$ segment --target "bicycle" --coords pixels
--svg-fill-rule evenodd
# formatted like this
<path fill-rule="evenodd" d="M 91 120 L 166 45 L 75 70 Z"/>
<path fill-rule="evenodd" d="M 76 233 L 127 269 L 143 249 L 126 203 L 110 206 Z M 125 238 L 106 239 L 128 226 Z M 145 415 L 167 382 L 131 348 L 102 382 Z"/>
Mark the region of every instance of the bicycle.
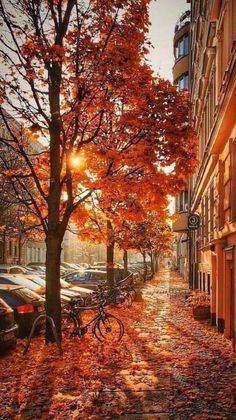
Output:
<path fill-rule="evenodd" d="M 105 301 L 107 305 L 113 305 L 118 306 L 126 303 L 128 308 L 131 306 L 136 297 L 136 292 L 132 284 L 132 274 L 125 279 L 119 282 L 111 288 L 106 287 L 103 285 L 99 285 L 96 291 L 94 291 L 92 295 L 89 296 L 89 300 L 85 299 L 85 306 L 88 306 L 92 304 L 98 304 L 101 302 Z"/>
<path fill-rule="evenodd" d="M 121 320 L 116 317 L 112 314 L 105 311 L 104 306 L 105 302 L 90 306 L 78 306 L 73 300 L 70 305 L 70 311 L 62 313 L 62 332 L 70 337 L 78 337 L 80 338 L 86 334 L 91 326 L 93 335 L 101 342 L 108 340 L 113 342 L 114 341 L 120 341 L 124 334 L 124 326 Z M 98 313 L 83 326 L 81 312 L 88 310 L 94 310 L 98 308 Z"/>

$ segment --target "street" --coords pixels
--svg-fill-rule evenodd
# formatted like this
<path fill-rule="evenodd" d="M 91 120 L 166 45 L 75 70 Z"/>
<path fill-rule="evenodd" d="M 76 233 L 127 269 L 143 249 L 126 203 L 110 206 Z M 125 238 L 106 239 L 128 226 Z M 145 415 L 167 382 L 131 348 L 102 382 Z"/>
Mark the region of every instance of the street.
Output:
<path fill-rule="evenodd" d="M 57 353 L 56 346 L 43 347 L 43 337 L 35 338 L 27 355 L 22 357 L 23 339 L 16 350 L 1 359 L 1 419 L 125 419 L 129 420 L 148 419 L 236 419 L 236 356 L 231 349 L 231 343 L 205 322 L 194 321 L 190 310 L 185 303 L 185 295 L 187 288 L 178 274 L 164 270 L 145 286 L 143 293 L 144 302 L 136 302 L 131 309 L 116 308 L 115 314 L 121 318 L 125 324 L 126 334 L 119 344 L 100 344 L 89 333 L 79 342 L 77 338 L 64 341 L 64 354 L 62 359 Z"/>

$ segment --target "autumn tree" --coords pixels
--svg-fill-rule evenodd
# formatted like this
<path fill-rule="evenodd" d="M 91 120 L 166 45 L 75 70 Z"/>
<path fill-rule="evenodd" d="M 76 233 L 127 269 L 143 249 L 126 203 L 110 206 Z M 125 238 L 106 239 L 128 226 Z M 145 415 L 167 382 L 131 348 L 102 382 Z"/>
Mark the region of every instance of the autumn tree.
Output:
<path fill-rule="evenodd" d="M 126 189 L 134 176 L 138 179 L 147 173 L 153 180 L 153 190 L 160 191 L 159 197 L 167 190 L 177 191 L 184 187 L 184 177 L 193 170 L 195 140 L 190 126 L 189 103 L 184 93 L 179 93 L 167 82 L 153 78 L 152 73 L 144 59 L 147 51 L 148 9 L 149 0 L 94 0 L 87 2 L 72 0 L 64 1 L 60 0 L 54 1 L 11 0 L 5 3 L 0 0 L 0 14 L 3 30 L 0 42 L 4 77 L 0 79 L 1 116 L 9 133 L 9 139 L 0 141 L 17 155 L 23 169 L 2 174 L 14 185 L 17 200 L 26 204 L 31 213 L 32 223 L 39 223 L 44 231 L 47 250 L 46 257 L 46 312 L 54 319 L 59 335 L 61 318 L 60 303 L 60 257 L 62 240 L 72 214 L 76 211 L 78 223 L 82 222 L 86 209 L 86 202 L 98 191 L 106 206 L 113 188 Z M 20 127 L 10 124 L 4 109 L 19 122 Z M 173 172 L 167 177 L 160 167 L 173 165 Z M 46 341 L 52 340 L 51 331 L 47 328 Z M 33 141 L 35 145 L 34 150 L 28 147 Z"/>
<path fill-rule="evenodd" d="M 146 267 L 146 256 L 150 256 L 153 272 L 154 270 L 154 263 L 161 254 L 171 250 L 172 246 L 172 236 L 170 227 L 167 222 L 169 216 L 167 208 L 168 199 L 162 190 L 162 195 L 159 197 L 158 192 L 153 191 L 152 185 L 149 185 L 148 179 L 144 175 L 142 179 L 138 178 L 129 183 L 129 190 L 125 191 L 124 187 L 122 191 L 114 188 L 108 192 L 107 187 L 102 191 L 100 199 L 97 192 L 95 201 L 90 201 L 90 207 L 87 202 L 87 213 L 84 214 L 84 222 L 78 228 L 78 234 L 83 240 L 88 240 L 92 243 L 97 242 L 106 244 L 107 248 L 107 262 L 108 284 L 112 287 L 114 284 L 114 249 L 115 245 L 124 251 L 124 272 L 128 273 L 127 258 L 126 256 L 129 249 L 136 250 L 141 253 L 144 259 L 144 264 Z M 106 193 L 109 196 L 105 200 Z"/>
<path fill-rule="evenodd" d="M 170 226 L 168 223 L 168 217 L 169 217 L 167 208 L 161 208 L 157 211 L 155 211 L 146 209 L 143 219 L 139 221 L 125 221 L 123 224 L 123 228 L 119 233 L 117 241 L 120 248 L 125 250 L 134 249 L 141 253 L 143 259 L 145 271 L 146 271 L 146 259 L 148 255 L 150 257 L 152 272 L 157 271 L 158 265 L 158 260 L 161 255 L 163 256 L 172 251 L 173 241 L 173 237 Z"/>

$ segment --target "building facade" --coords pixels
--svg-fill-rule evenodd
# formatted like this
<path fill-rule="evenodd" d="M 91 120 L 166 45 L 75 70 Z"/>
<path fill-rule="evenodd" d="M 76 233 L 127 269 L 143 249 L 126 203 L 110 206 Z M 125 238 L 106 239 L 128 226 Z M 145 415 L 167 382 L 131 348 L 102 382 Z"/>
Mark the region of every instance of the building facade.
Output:
<path fill-rule="evenodd" d="M 194 125 L 199 141 L 198 153 L 199 167 L 191 182 L 190 198 L 191 212 L 199 214 L 201 219 L 201 224 L 198 230 L 191 234 L 191 278 L 192 286 L 208 292 L 211 296 L 211 314 L 212 324 L 217 326 L 219 331 L 232 341 L 235 347 L 236 331 L 236 0 L 191 0 L 191 55 L 190 59 L 191 75 L 191 94 L 193 106 L 193 115 Z"/>
<path fill-rule="evenodd" d="M 23 233 L 18 213 L 20 206 L 19 202 L 14 197 L 11 187 L 9 187 L 9 195 L 8 192 L 7 185 L 4 185 L 4 176 L 0 173 L 0 255 L 0 264 L 26 264 L 30 262 L 45 262 L 46 249 L 45 242 L 42 240 L 30 239 L 29 235 Z M 9 148 L 6 146 L 7 142 L 11 140 L 10 134 L 6 127 L 2 117 L 0 117 L 0 150 L 1 154 L 0 161 L 0 169 L 6 169 L 4 162 L 13 162 L 17 161 L 17 155 L 12 154 L 10 155 Z M 10 126 L 16 130 L 21 128 L 15 119 L 11 117 L 8 113 L 5 113 Z M 37 143 L 30 147 L 37 148 Z M 10 165 L 8 169 L 12 169 Z"/>
<path fill-rule="evenodd" d="M 177 22 L 175 28 L 175 33 L 173 42 L 175 62 L 173 68 L 173 81 L 179 90 L 189 90 L 189 58 L 190 36 L 190 10 L 188 10 L 183 13 Z M 188 193 L 187 188 L 175 200 L 175 221 L 173 224 L 173 230 L 175 233 L 174 249 L 175 257 L 175 265 L 177 269 L 186 280 L 188 277 L 188 268 L 189 240 L 187 228 L 188 204 Z"/>

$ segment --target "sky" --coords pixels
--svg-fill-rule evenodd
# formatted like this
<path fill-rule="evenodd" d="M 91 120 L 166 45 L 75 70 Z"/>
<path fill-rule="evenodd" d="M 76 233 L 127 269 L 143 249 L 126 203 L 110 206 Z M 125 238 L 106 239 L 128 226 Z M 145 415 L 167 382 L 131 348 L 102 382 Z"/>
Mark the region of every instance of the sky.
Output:
<path fill-rule="evenodd" d="M 150 8 L 150 18 L 152 26 L 150 27 L 149 37 L 154 47 L 155 48 L 151 50 L 149 58 L 155 73 L 159 73 L 161 77 L 166 78 L 172 81 L 172 68 L 174 63 L 173 48 L 174 27 L 178 19 L 182 13 L 189 9 L 189 4 L 187 4 L 186 0 L 152 0 Z"/>

